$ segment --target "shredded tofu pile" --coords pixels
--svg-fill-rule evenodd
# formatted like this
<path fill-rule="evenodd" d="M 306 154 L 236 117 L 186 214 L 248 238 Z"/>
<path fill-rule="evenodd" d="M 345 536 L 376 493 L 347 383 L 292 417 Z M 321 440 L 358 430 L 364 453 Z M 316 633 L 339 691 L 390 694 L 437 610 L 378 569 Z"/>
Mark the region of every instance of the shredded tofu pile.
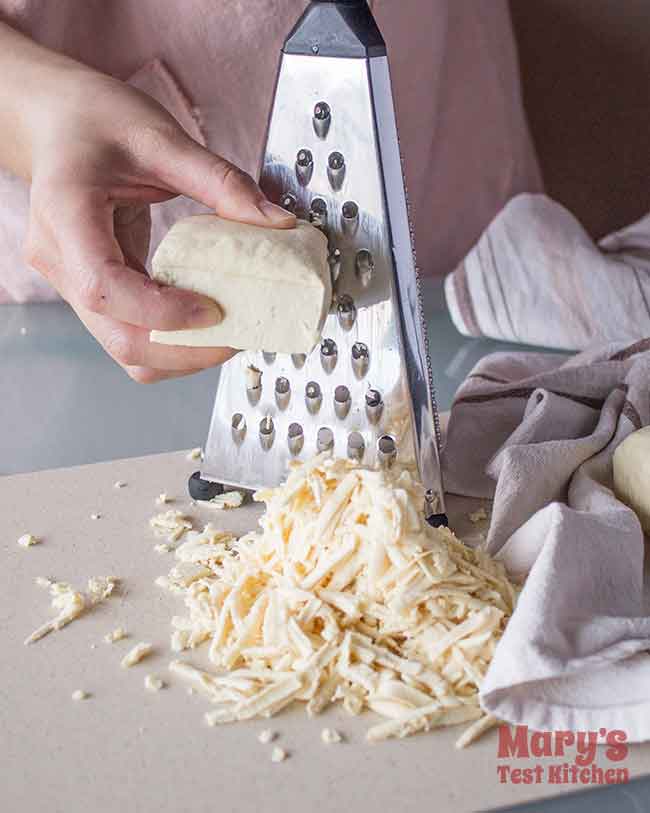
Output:
<path fill-rule="evenodd" d="M 68 584 L 63 582 L 55 582 L 39 577 L 38 586 L 47 586 L 52 597 L 51 607 L 58 613 L 55 617 L 38 628 L 25 640 L 24 644 L 32 644 L 54 631 L 58 631 L 87 611 L 107 599 L 113 592 L 119 580 L 113 577 L 98 577 L 89 579 L 86 592 L 76 591 Z"/>
<path fill-rule="evenodd" d="M 267 506 L 258 530 L 239 539 L 208 526 L 201 532 L 189 531 L 175 553 L 178 563 L 167 578 L 156 582 L 183 596 L 188 613 L 173 618 L 172 648 L 178 652 L 206 645 L 213 670 L 206 671 L 176 659 L 169 668 L 208 697 L 214 706 L 205 716 L 210 725 L 273 715 L 296 700 L 306 702 L 309 715 L 316 715 L 338 700 L 351 715 L 368 708 L 387 719 L 367 732 L 369 742 L 405 736 L 440 726 L 471 722 L 460 743 L 465 746 L 494 722 L 479 707 L 478 690 L 515 603 L 516 592 L 502 567 L 481 550 L 469 550 L 447 529 L 432 529 L 423 519 L 424 491 L 407 470 L 377 471 L 323 454 L 304 464 L 293 464 L 286 485 L 254 495 Z"/>

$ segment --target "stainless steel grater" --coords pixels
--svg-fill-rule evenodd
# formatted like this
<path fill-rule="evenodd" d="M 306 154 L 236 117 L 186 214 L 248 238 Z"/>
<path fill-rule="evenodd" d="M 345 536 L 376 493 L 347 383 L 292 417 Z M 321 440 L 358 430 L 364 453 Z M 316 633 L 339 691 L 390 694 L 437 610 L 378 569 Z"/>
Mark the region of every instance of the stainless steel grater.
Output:
<path fill-rule="evenodd" d="M 396 459 L 416 465 L 427 492 L 426 513 L 432 525 L 446 524 L 439 458 L 439 426 L 418 277 L 412 243 L 385 44 L 365 0 L 312 1 L 284 44 L 259 183 L 269 198 L 321 228 L 328 237 L 334 292 L 332 308 L 326 321 L 322 343 L 308 357 L 242 352 L 222 367 L 202 469 L 189 482 L 194 497 L 208 499 L 224 483 L 249 489 L 278 485 L 284 479 L 290 459 L 305 459 L 325 449 L 372 464 L 391 465 Z"/>

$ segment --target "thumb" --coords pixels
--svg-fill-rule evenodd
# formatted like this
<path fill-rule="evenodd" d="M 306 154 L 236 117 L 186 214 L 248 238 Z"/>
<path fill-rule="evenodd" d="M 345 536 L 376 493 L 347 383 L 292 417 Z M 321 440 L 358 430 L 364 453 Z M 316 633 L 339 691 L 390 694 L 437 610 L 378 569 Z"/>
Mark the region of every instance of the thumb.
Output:
<path fill-rule="evenodd" d="M 179 137 L 169 140 L 154 158 L 159 179 L 174 192 L 183 194 L 211 208 L 221 217 L 255 225 L 277 228 L 293 228 L 296 222 L 295 215 L 270 202 L 250 175 L 223 158 L 207 150 L 183 132 Z"/>

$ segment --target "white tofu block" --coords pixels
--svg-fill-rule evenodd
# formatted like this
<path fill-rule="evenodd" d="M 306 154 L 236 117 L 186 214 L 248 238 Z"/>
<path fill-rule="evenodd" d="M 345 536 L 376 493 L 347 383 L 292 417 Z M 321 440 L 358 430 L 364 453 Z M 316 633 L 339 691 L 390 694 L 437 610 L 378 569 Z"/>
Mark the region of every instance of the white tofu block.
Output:
<path fill-rule="evenodd" d="M 616 449 L 613 458 L 614 489 L 617 497 L 636 512 L 645 533 L 650 535 L 650 427 L 645 427 L 629 435 Z"/>
<path fill-rule="evenodd" d="M 154 256 L 152 276 L 160 282 L 208 296 L 219 304 L 224 314 L 223 322 L 213 327 L 175 331 L 151 331 L 151 341 L 163 344 L 208 347 L 231 347 L 236 349 L 288 353 L 308 353 L 319 342 L 324 322 L 330 307 L 332 295 L 326 236 L 306 221 L 299 221 L 294 229 L 271 229 L 229 221 L 213 215 L 197 215 L 178 221 L 164 238 Z"/>

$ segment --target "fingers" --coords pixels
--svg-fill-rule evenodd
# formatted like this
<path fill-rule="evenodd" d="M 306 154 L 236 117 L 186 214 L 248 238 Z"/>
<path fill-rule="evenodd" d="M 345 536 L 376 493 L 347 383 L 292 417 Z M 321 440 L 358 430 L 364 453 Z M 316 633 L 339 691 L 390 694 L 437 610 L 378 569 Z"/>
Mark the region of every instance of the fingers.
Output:
<path fill-rule="evenodd" d="M 294 215 L 267 200 L 260 188 L 250 176 L 226 160 L 210 152 L 183 133 L 168 140 L 164 149 L 155 158 L 156 171 L 165 185 L 210 207 L 221 217 L 255 225 L 278 228 L 293 228 L 297 220 Z"/>
<path fill-rule="evenodd" d="M 118 322 L 112 318 L 97 314 L 84 309 L 78 309 L 77 313 L 88 329 L 112 358 L 125 369 L 144 368 L 173 376 L 212 367 L 221 364 L 236 354 L 231 348 L 197 348 L 162 345 L 150 342 L 148 330 L 128 324 Z"/>
<path fill-rule="evenodd" d="M 201 370 L 171 371 L 163 371 L 145 367 L 131 367 L 127 366 L 123 368 L 132 380 L 138 383 L 145 384 L 151 384 L 170 379 L 184 377 L 195 374 Z"/>
<path fill-rule="evenodd" d="M 47 277 L 66 300 L 79 310 L 110 316 L 115 320 L 148 329 L 179 329 L 217 325 L 222 317 L 220 307 L 207 297 L 162 285 L 126 265 L 123 253 L 114 233 L 113 205 L 95 195 L 85 194 L 62 197 L 60 211 L 50 215 L 48 224 L 38 219 L 30 227 L 28 262 Z M 52 249 L 53 242 L 58 251 Z"/>

